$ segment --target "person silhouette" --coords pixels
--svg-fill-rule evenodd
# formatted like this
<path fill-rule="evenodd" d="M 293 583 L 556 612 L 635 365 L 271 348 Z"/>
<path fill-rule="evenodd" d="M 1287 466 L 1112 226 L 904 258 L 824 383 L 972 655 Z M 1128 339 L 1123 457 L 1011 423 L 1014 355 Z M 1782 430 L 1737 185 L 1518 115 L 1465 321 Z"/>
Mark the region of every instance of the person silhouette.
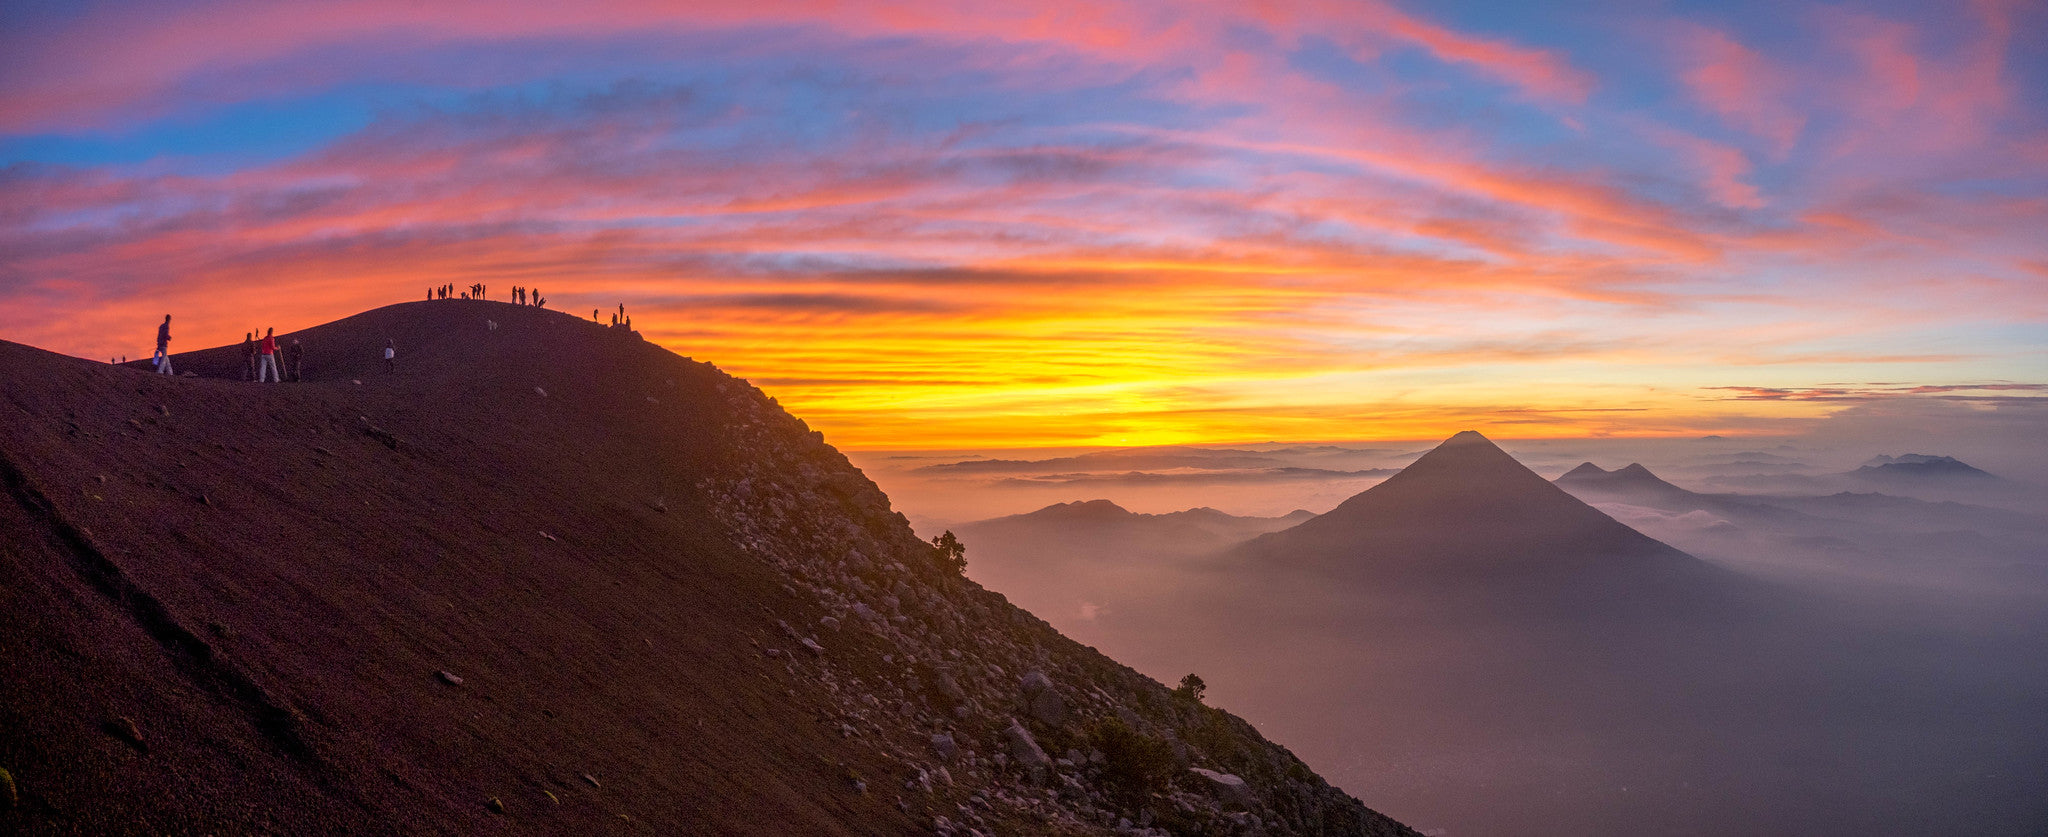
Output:
<path fill-rule="evenodd" d="M 387 373 L 395 372 L 395 343 L 393 339 L 387 337 L 387 345 L 384 350 L 383 355 Z"/>
<path fill-rule="evenodd" d="M 170 333 L 171 315 L 167 314 L 158 330 L 155 353 L 152 361 L 158 374 L 173 375 L 172 364 L 167 350 L 171 337 Z"/>

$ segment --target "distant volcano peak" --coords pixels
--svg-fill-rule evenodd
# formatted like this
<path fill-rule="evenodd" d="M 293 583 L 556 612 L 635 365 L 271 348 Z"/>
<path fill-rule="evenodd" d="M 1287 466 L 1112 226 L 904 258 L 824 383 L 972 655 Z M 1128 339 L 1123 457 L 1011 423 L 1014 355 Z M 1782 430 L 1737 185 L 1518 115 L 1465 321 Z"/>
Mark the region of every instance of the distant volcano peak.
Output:
<path fill-rule="evenodd" d="M 1640 463 L 1631 463 L 1624 467 L 1609 472 L 1587 461 L 1556 479 L 1557 485 L 1579 492 L 1591 491 L 1602 496 L 1621 492 L 1640 493 L 1649 492 L 1648 496 L 1667 496 L 1690 495 L 1690 493 L 1662 479 Z"/>
<path fill-rule="evenodd" d="M 1533 574 L 1599 572 L 1603 569 L 1698 562 L 1681 552 L 1625 526 L 1545 480 L 1477 432 L 1466 431 L 1453 436 L 1386 481 L 1345 501 L 1328 513 L 1245 545 L 1249 554 L 1285 561 L 1309 561 L 1340 572 L 1446 581 L 1484 577 L 1506 580 Z M 1605 477 L 1612 476 L 1589 464 L 1580 467 Z"/>

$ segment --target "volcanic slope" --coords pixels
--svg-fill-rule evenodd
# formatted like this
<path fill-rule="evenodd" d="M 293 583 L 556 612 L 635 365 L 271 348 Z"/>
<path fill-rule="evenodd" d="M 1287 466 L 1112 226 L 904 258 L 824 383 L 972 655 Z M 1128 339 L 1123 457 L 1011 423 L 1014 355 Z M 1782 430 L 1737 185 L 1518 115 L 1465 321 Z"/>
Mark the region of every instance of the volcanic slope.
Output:
<path fill-rule="evenodd" d="M 1238 718 L 1173 697 L 1165 687 L 1074 642 L 946 567 L 858 469 L 752 385 L 638 339 L 561 313 L 479 300 L 398 304 L 280 338 L 307 346 L 307 383 L 243 384 L 238 346 L 176 355 L 176 368 L 214 377 L 168 378 L 0 342 L 0 664 L 0 764 L 13 776 L 0 830 L 30 833 L 719 833 L 723 834 L 1110 833 L 1120 816 L 1183 832 L 1413 834 L 1333 788 Z M 382 370 L 386 339 L 398 346 L 397 371 Z M 1242 790 L 1190 769 L 1242 776 Z"/>
<path fill-rule="evenodd" d="M 1385 590 L 1413 590 L 1420 595 L 1451 594 L 1443 603 L 1573 611 L 1594 600 L 1611 607 L 1658 608 L 1689 602 L 1708 607 L 1727 603 L 1706 601 L 1737 594 L 1744 585 L 1727 572 L 1629 528 L 1537 475 L 1476 431 L 1459 432 L 1388 480 L 1293 528 L 1258 537 L 1232 550 L 1234 557 L 1283 572 L 1314 574 Z"/>

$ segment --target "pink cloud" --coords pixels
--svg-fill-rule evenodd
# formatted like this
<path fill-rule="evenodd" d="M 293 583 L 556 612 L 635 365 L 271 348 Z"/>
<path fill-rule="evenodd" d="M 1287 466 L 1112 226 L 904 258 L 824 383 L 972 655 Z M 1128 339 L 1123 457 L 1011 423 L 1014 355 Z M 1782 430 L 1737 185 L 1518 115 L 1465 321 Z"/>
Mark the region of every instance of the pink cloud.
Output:
<path fill-rule="evenodd" d="M 1678 28 L 1681 51 L 1689 65 L 1682 77 L 1692 96 L 1734 126 L 1769 141 L 1773 153 L 1781 158 L 1793 149 L 1805 128 L 1806 118 L 1790 101 L 1791 71 L 1773 63 L 1719 31 L 1696 25 L 1685 25 Z"/>
<path fill-rule="evenodd" d="M 1752 167 L 1746 155 L 1739 149 L 1674 130 L 1652 125 L 1643 128 L 1654 141 L 1679 153 L 1685 166 L 1700 176 L 1702 189 L 1718 204 L 1733 209 L 1758 209 L 1767 205 L 1757 187 L 1745 180 L 1752 172 Z"/>
<path fill-rule="evenodd" d="M 1565 58 L 1551 51 L 1521 47 L 1504 41 L 1468 36 L 1384 6 L 1377 11 L 1391 32 L 1426 48 L 1443 60 L 1472 66 L 1498 79 L 1522 87 L 1542 99 L 1571 103 L 1583 103 L 1592 92 L 1595 82 L 1592 76 L 1571 66 Z"/>
<path fill-rule="evenodd" d="M 1541 102 L 1583 104 L 1597 85 L 1593 75 L 1573 67 L 1567 58 L 1554 51 L 1522 46 L 1509 41 L 1466 34 L 1410 14 L 1389 3 L 1372 0 L 1314 0 L 1310 2 L 1260 5 L 1262 21 L 1296 38 L 1311 36 L 1331 38 L 1345 45 L 1363 60 L 1372 60 L 1386 44 L 1421 47 L 1443 62 L 1468 67 L 1496 81 L 1516 87 Z"/>
<path fill-rule="evenodd" d="M 1022 4 L 918 0 L 879 7 L 814 0 L 759 0 L 750 3 L 677 5 L 636 0 L 596 0 L 586 4 L 453 2 L 422 4 L 397 0 L 279 4 L 260 0 L 218 0 L 187 7 L 106 8 L 86 14 L 59 32 L 0 34 L 0 49 L 11 51 L 20 71 L 0 93 L 0 131 L 96 128 L 114 120 L 159 115 L 177 104 L 163 95 L 194 75 L 246 69 L 321 46 L 357 45 L 361 63 L 376 62 L 376 43 L 401 43 L 413 48 L 439 43 L 528 37 L 593 38 L 650 32 L 684 32 L 748 26 L 823 28 L 850 38 L 915 36 L 969 43 L 987 41 L 1048 47 L 1138 66 L 1180 53 L 1190 67 L 1207 67 L 1228 30 L 1245 26 L 1283 27 L 1291 40 L 1313 34 L 1352 42 L 1408 44 L 1517 88 L 1542 101 L 1582 103 L 1595 85 L 1593 78 L 1554 52 L 1458 32 L 1379 2 L 1245 8 L 1235 3 L 1105 3 L 1059 0 Z M 209 95 L 242 100 L 319 82 L 299 77 L 235 77 L 231 85 L 216 81 Z M 298 69 L 298 73 L 331 73 L 338 82 L 362 67 L 332 64 Z"/>

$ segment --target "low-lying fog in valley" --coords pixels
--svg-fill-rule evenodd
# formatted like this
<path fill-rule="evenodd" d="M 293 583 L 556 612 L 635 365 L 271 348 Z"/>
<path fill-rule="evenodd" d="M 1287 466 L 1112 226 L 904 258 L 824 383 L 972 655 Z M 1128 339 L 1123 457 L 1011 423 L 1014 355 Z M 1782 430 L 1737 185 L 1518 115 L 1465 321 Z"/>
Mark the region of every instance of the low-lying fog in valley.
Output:
<path fill-rule="evenodd" d="M 1513 481 L 1443 465 L 1395 504 L 1323 526 L 1315 538 L 1251 540 L 1325 513 L 1418 460 L 1439 442 L 1213 446 L 1082 451 L 871 453 L 854 457 L 926 536 L 951 528 L 967 543 L 968 574 L 1072 635 L 1169 684 L 1192 671 L 1206 680 L 1210 702 L 1240 713 L 1345 789 L 1425 832 L 1441 834 L 2048 834 L 2048 459 L 2022 425 L 1966 420 L 1950 436 L 1847 432 L 1771 438 L 1495 441 L 1526 468 L 1617 521 L 1701 560 L 1715 574 L 1634 586 L 1579 567 L 1564 581 L 1496 577 L 1486 593 L 1462 581 L 1353 571 L 1391 560 L 1377 548 L 1426 551 L 1440 534 L 1450 555 L 1497 538 L 1541 550 L 1549 533 L 1456 530 L 1491 525 L 1465 480 Z M 1412 511 L 1417 503 L 1441 505 L 1443 520 Z"/>

